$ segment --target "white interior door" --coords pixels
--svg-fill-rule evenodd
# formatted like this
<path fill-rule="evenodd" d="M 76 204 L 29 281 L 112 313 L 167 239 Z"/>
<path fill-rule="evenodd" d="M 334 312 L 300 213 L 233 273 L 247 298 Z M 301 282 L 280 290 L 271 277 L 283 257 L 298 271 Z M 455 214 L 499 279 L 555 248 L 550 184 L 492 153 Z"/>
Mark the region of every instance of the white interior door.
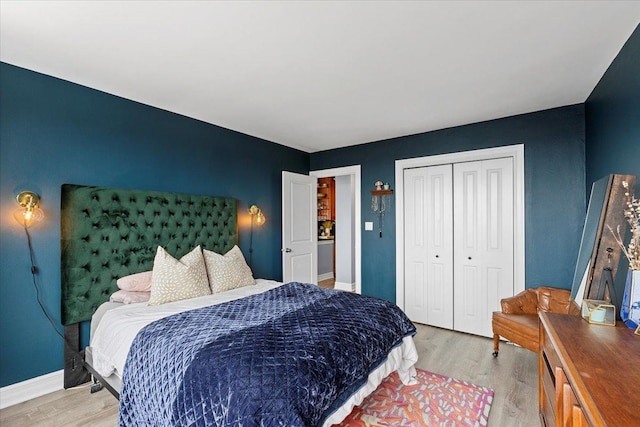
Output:
<path fill-rule="evenodd" d="M 283 214 L 282 237 L 283 283 L 293 282 L 291 281 L 317 284 L 317 257 L 318 253 L 317 242 L 317 177 L 309 176 L 283 171 L 282 178 L 282 210 Z"/>
<path fill-rule="evenodd" d="M 491 323 L 491 312 L 499 310 L 499 302 L 501 298 L 513 295 L 514 285 L 514 214 L 513 160 L 509 158 L 496 159 L 453 164 L 454 188 L 454 330 L 485 336 L 492 336 Z"/>
<path fill-rule="evenodd" d="M 405 312 L 413 321 L 449 329 L 453 329 L 453 240 L 452 217 L 452 164 L 404 170 L 405 205 Z"/>

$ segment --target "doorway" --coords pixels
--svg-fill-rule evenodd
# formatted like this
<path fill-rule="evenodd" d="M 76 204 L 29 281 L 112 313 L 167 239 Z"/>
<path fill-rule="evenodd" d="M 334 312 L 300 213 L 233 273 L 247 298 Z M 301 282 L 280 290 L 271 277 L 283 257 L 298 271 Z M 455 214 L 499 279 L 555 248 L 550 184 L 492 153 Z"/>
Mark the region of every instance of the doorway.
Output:
<path fill-rule="evenodd" d="M 311 171 L 310 175 L 319 179 L 333 177 L 336 181 L 336 197 L 335 204 L 336 214 L 334 243 L 335 247 L 335 288 L 361 293 L 361 232 L 360 228 L 361 216 L 361 165 Z"/>

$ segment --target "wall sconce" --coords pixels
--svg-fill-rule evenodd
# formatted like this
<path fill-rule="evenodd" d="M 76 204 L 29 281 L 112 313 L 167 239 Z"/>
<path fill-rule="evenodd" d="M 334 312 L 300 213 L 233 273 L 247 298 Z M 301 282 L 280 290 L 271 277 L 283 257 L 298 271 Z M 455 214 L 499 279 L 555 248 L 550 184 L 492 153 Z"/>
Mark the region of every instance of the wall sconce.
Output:
<path fill-rule="evenodd" d="M 261 209 L 255 205 L 253 205 L 249 208 L 249 212 L 252 217 L 252 225 L 255 218 L 255 223 L 258 225 L 262 225 L 265 223 L 266 219 Z"/>
<path fill-rule="evenodd" d="M 371 208 L 372 212 L 378 216 L 379 224 L 379 237 L 382 238 L 383 218 L 387 210 L 391 208 L 391 200 L 390 196 L 392 196 L 393 192 L 388 183 L 382 183 L 382 181 L 378 181 L 374 184 L 376 189 L 371 191 L 372 197 Z"/>
<path fill-rule="evenodd" d="M 253 241 L 253 231 L 254 219 L 257 226 L 261 226 L 267 221 L 261 209 L 255 205 L 251 205 L 248 211 L 251 216 L 250 238 L 249 259 L 249 266 L 251 269 L 252 265 Z"/>
<path fill-rule="evenodd" d="M 16 201 L 21 207 L 21 209 L 17 209 L 14 213 L 14 217 L 18 223 L 22 225 L 26 228 L 29 228 L 33 223 L 41 221 L 44 217 L 44 213 L 39 207 L 39 197 L 35 192 L 27 191 L 21 191 L 16 197 Z"/>

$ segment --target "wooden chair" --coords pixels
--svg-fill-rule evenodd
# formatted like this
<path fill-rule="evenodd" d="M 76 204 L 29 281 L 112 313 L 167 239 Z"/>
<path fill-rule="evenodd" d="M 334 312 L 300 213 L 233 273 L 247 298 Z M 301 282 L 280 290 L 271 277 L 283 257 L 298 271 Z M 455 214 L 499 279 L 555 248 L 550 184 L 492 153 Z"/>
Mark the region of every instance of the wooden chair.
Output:
<path fill-rule="evenodd" d="M 529 350 L 537 353 L 539 349 L 539 325 L 538 312 L 543 311 L 575 315 L 579 315 L 580 309 L 572 299 L 570 290 L 547 287 L 539 287 L 526 290 L 512 297 L 501 299 L 501 312 L 493 312 L 492 321 L 494 348 L 493 356 L 498 357 L 500 336 Z"/>

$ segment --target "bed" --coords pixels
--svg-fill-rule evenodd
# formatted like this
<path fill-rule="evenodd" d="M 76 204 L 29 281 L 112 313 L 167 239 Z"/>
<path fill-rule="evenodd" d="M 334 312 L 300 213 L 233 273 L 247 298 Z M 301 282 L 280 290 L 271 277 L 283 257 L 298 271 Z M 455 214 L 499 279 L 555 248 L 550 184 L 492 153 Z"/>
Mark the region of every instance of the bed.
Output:
<path fill-rule="evenodd" d="M 154 268 L 154 253 L 165 247 L 179 258 L 201 245 L 203 252 L 229 253 L 237 242 L 236 203 L 234 199 L 65 185 L 63 189 L 62 247 L 63 311 L 65 330 L 92 315 L 91 342 L 85 353 L 87 369 L 120 399 L 119 425 L 331 425 L 339 422 L 392 372 L 397 370 L 404 383 L 412 382 L 417 355 L 413 341 L 414 326 L 395 305 L 378 299 L 296 283 L 285 284 L 259 279 L 253 284 L 230 290 L 156 305 L 108 303 L 109 296 L 116 291 L 118 278 Z"/>

